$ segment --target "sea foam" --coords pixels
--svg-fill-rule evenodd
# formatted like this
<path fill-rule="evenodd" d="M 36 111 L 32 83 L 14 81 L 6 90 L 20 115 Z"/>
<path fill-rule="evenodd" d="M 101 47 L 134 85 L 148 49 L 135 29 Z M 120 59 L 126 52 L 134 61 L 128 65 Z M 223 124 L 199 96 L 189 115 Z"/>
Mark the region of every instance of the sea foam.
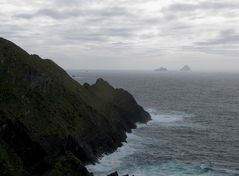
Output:
<path fill-rule="evenodd" d="M 130 163 L 131 167 L 127 169 L 127 164 L 124 162 L 128 162 L 127 158 L 136 153 L 144 153 L 147 149 L 147 145 L 153 145 L 153 144 L 158 142 L 158 140 L 151 138 L 146 137 L 148 136 L 141 135 L 140 130 L 145 129 L 146 131 L 151 129 L 153 126 L 158 125 L 172 125 L 177 124 L 177 122 L 183 121 L 186 116 L 184 113 L 178 112 L 171 112 L 173 113 L 167 112 L 168 113 L 158 111 L 155 109 L 150 108 L 148 111 L 150 113 L 152 120 L 146 124 L 137 124 L 137 129 L 133 130 L 132 133 L 128 133 L 127 136 L 127 142 L 123 144 L 123 146 L 119 148 L 113 153 L 109 155 L 106 155 L 101 158 L 97 164 L 93 165 L 88 165 L 87 168 L 97 176 L 105 175 L 116 170 L 123 174 L 130 173 L 141 176 L 143 174 L 144 176 L 144 171 L 139 168 L 141 167 L 135 166 L 132 167 L 133 163 Z M 156 166 L 151 166 L 153 167 L 147 166 L 156 172 L 158 170 Z"/>

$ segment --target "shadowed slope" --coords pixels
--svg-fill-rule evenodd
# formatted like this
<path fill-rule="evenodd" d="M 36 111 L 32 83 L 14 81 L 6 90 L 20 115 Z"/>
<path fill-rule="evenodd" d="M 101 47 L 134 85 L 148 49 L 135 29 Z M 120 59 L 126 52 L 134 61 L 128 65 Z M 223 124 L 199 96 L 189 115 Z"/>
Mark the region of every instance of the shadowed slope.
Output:
<path fill-rule="evenodd" d="M 0 39 L 0 143 L 0 171 L 6 175 L 68 175 L 89 175 L 83 164 L 95 162 L 103 153 L 109 153 L 114 151 L 126 138 L 125 132 L 128 132 L 135 127 L 135 122 L 147 122 L 150 118 L 149 114 L 143 110 L 129 93 L 121 89 L 116 89 L 100 78 L 95 84 L 91 86 L 87 84 L 83 86 L 74 80 L 61 68 L 52 61 L 47 59 L 45 60 L 36 55 L 30 55 L 26 52 L 11 42 L 1 38 Z"/>

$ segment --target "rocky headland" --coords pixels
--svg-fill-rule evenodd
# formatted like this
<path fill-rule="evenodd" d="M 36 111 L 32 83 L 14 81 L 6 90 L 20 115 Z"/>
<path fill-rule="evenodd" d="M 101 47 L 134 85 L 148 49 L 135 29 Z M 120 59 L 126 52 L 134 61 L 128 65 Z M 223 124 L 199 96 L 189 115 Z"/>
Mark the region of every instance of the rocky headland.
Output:
<path fill-rule="evenodd" d="M 1 176 L 89 176 L 94 174 L 88 172 L 85 165 L 91 163 L 95 163 L 100 156 L 113 152 L 126 140 L 126 132 L 131 132 L 132 129 L 136 128 L 136 122 L 145 123 L 150 120 L 150 116 L 135 100 L 132 95 L 122 89 L 117 89 L 113 87 L 107 82 L 102 79 L 98 79 L 95 84 L 91 85 L 87 84 L 82 85 L 74 80 L 61 68 L 52 61 L 48 59 L 43 59 L 36 55 L 31 55 L 10 41 L 0 38 L 0 170 Z"/>

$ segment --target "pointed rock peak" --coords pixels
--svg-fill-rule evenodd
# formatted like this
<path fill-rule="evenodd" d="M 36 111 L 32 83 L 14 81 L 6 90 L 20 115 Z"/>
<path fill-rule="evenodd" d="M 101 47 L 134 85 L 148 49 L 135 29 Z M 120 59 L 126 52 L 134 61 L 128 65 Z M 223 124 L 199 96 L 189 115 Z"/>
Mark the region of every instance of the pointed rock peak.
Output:
<path fill-rule="evenodd" d="M 101 78 L 99 78 L 95 81 L 97 82 L 94 84 L 96 87 L 101 87 L 114 89 L 108 82 Z"/>
<path fill-rule="evenodd" d="M 181 71 L 191 71 L 191 68 L 187 65 L 183 66 L 180 70 Z"/>
<path fill-rule="evenodd" d="M 98 78 L 96 81 L 96 84 L 105 84 L 109 85 L 109 83 L 103 79 L 102 78 Z"/>

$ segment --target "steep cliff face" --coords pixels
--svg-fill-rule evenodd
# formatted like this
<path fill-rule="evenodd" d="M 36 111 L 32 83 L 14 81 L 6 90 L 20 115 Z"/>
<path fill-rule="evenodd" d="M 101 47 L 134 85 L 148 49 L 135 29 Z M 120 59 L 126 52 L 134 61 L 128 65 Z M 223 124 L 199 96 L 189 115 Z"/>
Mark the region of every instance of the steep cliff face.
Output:
<path fill-rule="evenodd" d="M 28 175 L 90 175 L 84 166 L 86 163 L 94 163 L 98 157 L 105 153 L 113 152 L 126 138 L 126 132 L 130 132 L 135 126 L 135 122 L 147 122 L 151 118 L 128 92 L 122 89 L 115 89 L 104 80 L 98 79 L 94 85 L 90 85 L 86 84 L 82 85 L 70 78 L 66 72 L 50 60 L 44 60 L 36 55 L 30 55 L 19 47 L 7 40 L 0 38 L 0 171 L 4 176 L 11 175 L 15 176 Z"/>

